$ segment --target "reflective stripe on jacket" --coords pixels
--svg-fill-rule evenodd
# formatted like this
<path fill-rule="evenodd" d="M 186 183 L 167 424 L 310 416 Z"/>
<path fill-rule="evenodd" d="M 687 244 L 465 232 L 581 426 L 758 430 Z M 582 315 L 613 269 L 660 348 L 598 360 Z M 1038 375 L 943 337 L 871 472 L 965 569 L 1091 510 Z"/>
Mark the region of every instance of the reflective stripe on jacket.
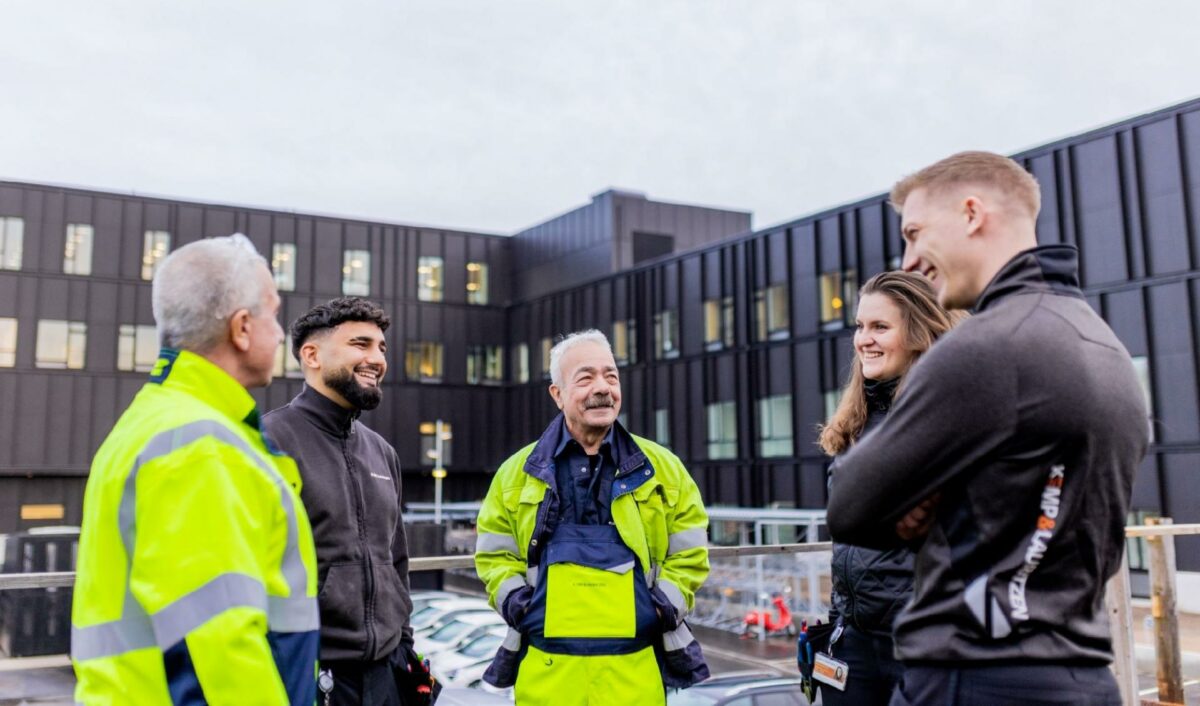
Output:
<path fill-rule="evenodd" d="M 72 618 L 72 657 L 77 677 L 76 700 L 88 704 L 126 703 L 155 704 L 216 702 L 278 704 L 314 703 L 316 658 L 319 647 L 315 555 L 311 532 L 298 492 L 300 480 L 294 461 L 273 451 L 259 431 L 254 400 L 238 382 L 201 356 L 164 349 L 151 377 L 116 424 L 95 457 L 85 493 Z"/>

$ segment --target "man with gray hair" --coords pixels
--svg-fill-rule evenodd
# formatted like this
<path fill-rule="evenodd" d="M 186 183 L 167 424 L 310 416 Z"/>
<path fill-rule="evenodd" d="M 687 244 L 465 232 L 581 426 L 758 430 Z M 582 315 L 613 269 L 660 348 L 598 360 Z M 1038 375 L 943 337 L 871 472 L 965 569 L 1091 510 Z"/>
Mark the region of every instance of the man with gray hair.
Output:
<path fill-rule="evenodd" d="M 707 517 L 697 486 L 679 459 L 665 447 L 627 432 L 617 420 L 622 400 L 619 372 L 607 339 L 600 331 L 590 330 L 565 336 L 550 352 L 551 394 L 560 411 L 538 441 L 517 452 L 499 468 L 479 514 L 476 567 L 494 606 L 511 628 L 483 679 L 498 687 L 515 686 L 516 701 L 522 704 L 665 703 L 665 687 L 687 687 L 709 676 L 704 659 L 684 620 L 708 572 Z"/>
<path fill-rule="evenodd" d="M 283 332 L 277 320 L 280 303 L 268 266 L 247 238 L 241 234 L 193 242 L 164 260 L 153 280 L 152 305 L 163 349 L 149 379 L 117 423 L 95 456 L 85 494 L 73 610 L 71 655 L 78 679 L 76 702 L 157 704 L 208 703 L 314 704 L 316 696 L 315 670 L 319 643 L 316 593 L 317 565 L 310 526 L 299 496 L 300 479 L 295 462 L 278 452 L 260 432 L 258 411 L 248 389 L 268 385 Z"/>

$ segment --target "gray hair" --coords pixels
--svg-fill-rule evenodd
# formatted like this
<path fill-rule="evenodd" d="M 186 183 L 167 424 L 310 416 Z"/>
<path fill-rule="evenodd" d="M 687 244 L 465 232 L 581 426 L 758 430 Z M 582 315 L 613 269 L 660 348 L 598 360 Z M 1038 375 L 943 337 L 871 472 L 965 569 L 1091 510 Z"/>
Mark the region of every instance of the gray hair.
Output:
<path fill-rule="evenodd" d="M 160 344 L 166 347 L 200 353 L 209 352 L 223 341 L 229 319 L 237 310 L 248 309 L 254 315 L 259 314 L 263 297 L 263 282 L 255 270 L 259 264 L 267 264 L 247 236 L 237 233 L 229 236 L 209 238 L 188 244 L 170 254 L 157 268 L 152 283 L 152 306 Z"/>
<path fill-rule="evenodd" d="M 551 350 L 549 365 L 552 383 L 561 388 L 563 384 L 562 378 L 561 363 L 563 357 L 566 352 L 577 345 L 585 343 L 592 343 L 602 345 L 611 353 L 611 346 L 605 334 L 596 329 L 590 329 L 565 335 Z"/>

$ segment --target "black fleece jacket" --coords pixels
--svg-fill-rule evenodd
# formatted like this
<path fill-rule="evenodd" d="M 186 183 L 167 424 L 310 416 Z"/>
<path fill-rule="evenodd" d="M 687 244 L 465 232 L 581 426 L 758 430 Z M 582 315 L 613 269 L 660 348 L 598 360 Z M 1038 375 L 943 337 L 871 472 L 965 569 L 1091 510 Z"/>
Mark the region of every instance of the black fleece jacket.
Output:
<path fill-rule="evenodd" d="M 1094 664 L 1111 662 L 1110 632 L 1103 600 L 1106 580 L 1119 569 L 1134 474 L 1148 446 L 1147 408 L 1127 351 L 1082 296 L 1077 281 L 1077 252 L 1071 246 L 1045 246 L 1022 252 L 1002 268 L 977 301 L 974 314 L 936 343 L 910 370 L 905 389 L 882 424 L 837 460 L 828 510 L 829 529 L 835 541 L 868 546 L 891 546 L 897 519 L 936 491 L 943 492 L 933 525 L 915 560 L 915 597 L 896 620 L 896 654 L 906 662 L 949 663 L 993 661 Z"/>
<path fill-rule="evenodd" d="M 373 661 L 387 657 L 403 644 L 411 650 L 412 633 L 409 621 L 412 610 L 408 573 L 408 548 L 400 509 L 401 491 L 400 465 L 395 450 L 378 434 L 357 420 L 357 412 L 346 409 L 307 386 L 288 404 L 265 415 L 263 422 L 268 437 L 297 461 L 303 482 L 301 496 L 312 525 L 318 562 L 321 633 L 321 659 Z"/>

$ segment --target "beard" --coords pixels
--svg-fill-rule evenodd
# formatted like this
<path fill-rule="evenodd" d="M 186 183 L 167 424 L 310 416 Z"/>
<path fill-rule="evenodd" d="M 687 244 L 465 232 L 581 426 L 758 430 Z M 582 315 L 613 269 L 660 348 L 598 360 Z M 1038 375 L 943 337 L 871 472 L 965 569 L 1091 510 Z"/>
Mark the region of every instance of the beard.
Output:
<path fill-rule="evenodd" d="M 357 410 L 373 410 L 379 405 L 382 399 L 382 390 L 378 385 L 374 387 L 364 386 L 358 382 L 352 370 L 346 369 L 328 372 L 323 377 L 324 384 L 339 394 Z"/>

